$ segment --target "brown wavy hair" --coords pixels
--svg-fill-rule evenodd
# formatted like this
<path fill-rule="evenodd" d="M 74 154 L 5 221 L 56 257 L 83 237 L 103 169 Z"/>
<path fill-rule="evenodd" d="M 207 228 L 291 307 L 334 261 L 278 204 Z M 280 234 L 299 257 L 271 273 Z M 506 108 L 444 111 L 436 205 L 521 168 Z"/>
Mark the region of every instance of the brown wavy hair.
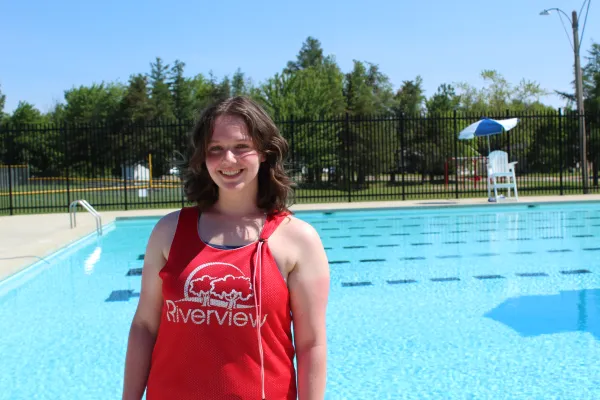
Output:
<path fill-rule="evenodd" d="M 251 99 L 243 96 L 238 96 L 219 101 L 205 109 L 200 115 L 191 133 L 187 161 L 184 165 L 182 177 L 185 195 L 189 201 L 197 204 L 202 212 L 216 203 L 218 199 L 218 187 L 211 178 L 205 164 L 206 150 L 214 129 L 214 124 L 217 118 L 224 115 L 241 117 L 245 122 L 258 152 L 265 156 L 265 161 L 261 163 L 258 173 L 258 192 L 256 202 L 258 207 L 267 213 L 280 212 L 289 212 L 288 203 L 292 198 L 291 180 L 286 173 L 284 166 L 288 153 L 289 145 L 271 118 L 261 106 Z"/>

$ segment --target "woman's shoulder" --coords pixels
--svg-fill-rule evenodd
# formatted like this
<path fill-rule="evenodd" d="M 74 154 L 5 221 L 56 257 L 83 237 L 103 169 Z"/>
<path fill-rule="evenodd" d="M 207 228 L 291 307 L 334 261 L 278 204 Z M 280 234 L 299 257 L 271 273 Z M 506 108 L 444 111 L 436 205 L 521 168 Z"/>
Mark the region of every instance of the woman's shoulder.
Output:
<path fill-rule="evenodd" d="M 281 222 L 280 229 L 281 227 L 281 233 L 289 242 L 298 244 L 303 247 L 322 246 L 321 239 L 316 229 L 311 224 L 304 220 L 295 216 L 291 213 L 285 213 Z"/>
<path fill-rule="evenodd" d="M 154 243 L 163 246 L 169 247 L 174 238 L 177 229 L 180 223 L 181 217 L 190 216 L 191 212 L 189 211 L 194 207 L 185 207 L 183 208 L 169 212 L 161 217 L 159 219 L 153 228 L 151 235 L 151 240 L 154 236 Z"/>
<path fill-rule="evenodd" d="M 155 225 L 154 228 L 155 231 L 174 230 L 178 224 L 179 218 L 182 212 L 182 209 L 169 212 L 161 217 L 159 219 Z"/>

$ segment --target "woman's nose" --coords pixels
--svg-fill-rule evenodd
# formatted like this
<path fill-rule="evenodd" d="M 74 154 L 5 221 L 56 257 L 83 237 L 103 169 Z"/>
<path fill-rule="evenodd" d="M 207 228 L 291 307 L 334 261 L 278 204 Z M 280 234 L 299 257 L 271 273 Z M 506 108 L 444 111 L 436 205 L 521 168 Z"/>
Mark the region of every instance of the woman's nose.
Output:
<path fill-rule="evenodd" d="M 236 160 L 235 154 L 230 150 L 225 150 L 224 157 L 222 158 L 226 161 L 231 162 L 235 162 Z"/>

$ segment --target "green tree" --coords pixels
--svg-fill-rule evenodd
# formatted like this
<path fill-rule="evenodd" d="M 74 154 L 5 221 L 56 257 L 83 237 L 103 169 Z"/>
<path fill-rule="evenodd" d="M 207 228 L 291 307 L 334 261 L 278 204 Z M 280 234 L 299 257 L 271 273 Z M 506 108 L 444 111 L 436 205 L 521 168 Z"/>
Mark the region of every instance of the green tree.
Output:
<path fill-rule="evenodd" d="M 426 99 L 424 93 L 422 77 L 418 76 L 414 80 L 404 81 L 402 85 L 395 95 L 395 104 L 394 108 L 396 112 L 411 115 L 418 114 L 423 110 L 423 106 Z"/>
<path fill-rule="evenodd" d="M 56 175 L 62 164 L 62 159 L 63 153 L 59 144 L 60 132 L 56 129 L 47 129 L 48 117 L 42 113 L 30 103 L 20 101 L 17 107 L 9 118 L 9 125 L 12 129 L 10 143 L 7 147 L 12 150 L 11 158 L 10 162 L 14 164 L 27 164 L 30 168 L 30 174 L 37 176 L 49 176 Z"/>
<path fill-rule="evenodd" d="M 5 105 L 6 95 L 3 94 L 1 88 L 1 84 L 0 87 L 0 121 L 1 123 L 4 116 L 4 109 Z"/>
<path fill-rule="evenodd" d="M 208 106 L 213 101 L 214 87 L 213 83 L 202 74 L 198 74 L 190 80 L 194 110 L 201 110 Z"/>
<path fill-rule="evenodd" d="M 123 120 L 129 122 L 141 122 L 150 121 L 154 115 L 153 106 L 150 101 L 148 82 L 148 78 L 142 74 L 135 74 L 130 77 L 128 86 L 121 101 L 120 108 L 120 115 Z"/>
<path fill-rule="evenodd" d="M 108 83 L 110 84 L 100 83 L 88 87 L 82 86 L 65 91 L 64 122 L 71 124 L 92 124 L 103 123 L 114 120 L 120 110 L 120 104 L 125 91 L 124 85 Z"/>
<path fill-rule="evenodd" d="M 321 43 L 319 40 L 311 36 L 309 36 L 303 44 L 299 52 L 295 61 L 290 61 L 287 63 L 286 72 L 292 72 L 297 71 L 311 67 L 322 65 L 325 59 Z"/>
<path fill-rule="evenodd" d="M 458 108 L 460 100 L 456 93 L 455 88 L 450 84 L 441 84 L 438 88 L 436 93 L 426 101 L 426 107 L 428 114 L 439 114 L 444 115 Z"/>
<path fill-rule="evenodd" d="M 215 100 L 219 100 L 224 99 L 231 97 L 232 93 L 231 82 L 230 78 L 227 76 L 225 76 L 220 83 L 216 86 L 215 99 Z"/>
<path fill-rule="evenodd" d="M 10 117 L 10 123 L 13 125 L 29 125 L 42 124 L 48 121 L 45 117 L 35 106 L 28 102 L 20 101 Z"/>
<path fill-rule="evenodd" d="M 518 85 L 514 86 L 504 78 L 505 77 L 495 70 L 483 70 L 480 75 L 484 83 L 483 88 L 477 89 L 472 85 L 462 82 L 456 85 L 459 90 L 459 108 L 464 111 L 492 115 L 492 114 L 499 115 L 504 114 L 506 110 L 519 111 L 527 111 L 545 108 L 540 103 L 540 97 L 549 94 L 537 82 L 524 79 L 520 81 Z"/>
<path fill-rule="evenodd" d="M 586 57 L 587 62 L 583 69 L 584 104 L 586 115 L 586 129 L 589 133 L 589 137 L 587 145 L 588 159 L 592 164 L 593 174 L 593 183 L 595 187 L 599 187 L 600 151 L 600 44 L 593 43 Z"/>
<path fill-rule="evenodd" d="M 111 131 L 118 128 L 121 111 L 121 105 L 126 89 L 122 84 L 103 83 L 90 86 L 82 86 L 65 91 L 65 107 L 56 116 L 62 116 L 68 148 L 66 152 L 66 161 L 71 167 L 70 174 L 85 176 L 104 176 L 112 167 L 112 159 L 111 155 L 115 146 L 112 140 Z"/>
<path fill-rule="evenodd" d="M 340 179 L 333 172 L 339 170 L 338 137 L 342 124 L 334 119 L 344 111 L 343 82 L 343 75 L 333 58 L 328 58 L 323 64 L 293 71 L 285 70 L 266 81 L 253 95 L 280 124 L 282 132 L 291 144 L 292 172 L 300 175 L 302 181 L 308 184 L 320 184 L 323 177 L 322 170 L 326 168 L 329 183 Z M 315 123 L 319 119 L 329 122 Z"/>
<path fill-rule="evenodd" d="M 184 78 L 184 70 L 185 64 L 178 60 L 176 60 L 171 70 L 170 81 L 169 83 L 171 88 L 173 99 L 174 111 L 175 117 L 180 120 L 191 119 L 194 115 L 194 109 L 192 92 L 192 85 L 189 79 Z"/>
<path fill-rule="evenodd" d="M 246 78 L 244 73 L 238 68 L 233 75 L 231 82 L 231 96 L 240 96 L 247 95 L 251 92 L 252 88 L 251 89 L 251 84 Z"/>
<path fill-rule="evenodd" d="M 376 124 L 370 123 L 369 119 L 380 115 L 392 117 L 389 113 L 385 114 L 387 107 L 382 99 L 390 96 L 381 94 L 388 92 L 387 78 L 383 76 L 376 76 L 380 73 L 374 68 L 367 69 L 363 62 L 355 60 L 353 70 L 346 74 L 344 90 L 349 117 L 344 132 L 341 136 L 342 146 L 347 156 L 344 167 L 348 171 L 353 171 L 349 177 L 350 182 L 354 182 L 356 188 L 361 189 L 365 187 L 368 175 L 377 175 L 391 171 L 394 167 L 394 155 L 398 147 L 395 124 L 384 119 Z M 382 124 L 388 128 L 382 130 L 377 127 Z"/>
<path fill-rule="evenodd" d="M 169 65 L 163 63 L 163 60 L 159 57 L 157 57 L 154 62 L 150 64 L 151 70 L 149 75 L 150 91 L 150 101 L 153 111 L 154 117 L 169 120 L 173 119 L 174 115 L 173 110 L 173 103 L 170 89 L 168 79 Z"/>

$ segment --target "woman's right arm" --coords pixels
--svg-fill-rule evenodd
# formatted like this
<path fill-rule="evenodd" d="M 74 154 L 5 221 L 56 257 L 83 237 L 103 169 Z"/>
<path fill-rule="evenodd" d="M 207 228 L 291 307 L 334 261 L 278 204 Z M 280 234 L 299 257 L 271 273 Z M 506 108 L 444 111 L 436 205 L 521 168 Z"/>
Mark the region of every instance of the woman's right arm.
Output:
<path fill-rule="evenodd" d="M 122 400 L 140 400 L 144 393 L 150 368 L 150 362 L 160 321 L 162 306 L 162 281 L 158 274 L 166 262 L 177 224 L 178 212 L 166 215 L 158 222 L 151 233 L 146 249 L 142 271 L 141 288 L 138 306 L 134 315 L 129 334 L 125 365 L 123 395 Z"/>

